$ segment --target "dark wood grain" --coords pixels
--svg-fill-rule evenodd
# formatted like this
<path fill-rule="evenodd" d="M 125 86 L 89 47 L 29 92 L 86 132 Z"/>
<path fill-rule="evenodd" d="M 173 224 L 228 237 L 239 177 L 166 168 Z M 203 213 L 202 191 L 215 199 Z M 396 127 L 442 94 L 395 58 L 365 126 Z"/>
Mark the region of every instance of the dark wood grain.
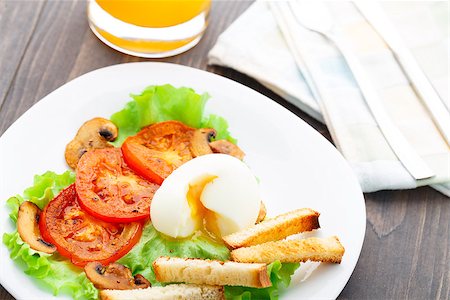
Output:
<path fill-rule="evenodd" d="M 428 187 L 407 191 L 384 191 L 365 195 L 367 211 L 367 225 L 365 241 L 359 262 L 347 285 L 340 295 L 339 299 L 449 299 L 449 275 L 449 237 L 450 203 L 449 199 Z M 86 1 L 5 1 L 0 0 L 0 135 L 21 115 L 41 98 L 66 82 L 91 70 L 118 63 L 144 60 L 119 53 L 102 44 L 89 30 L 86 19 Z M 221 32 L 250 5 L 250 1 L 216 1 L 211 12 L 211 23 L 204 37 L 196 47 L 185 53 L 171 58 L 156 60 L 186 65 L 216 73 L 239 82 L 266 95 L 282 105 L 304 120 L 330 140 L 330 135 L 325 127 L 249 77 L 230 69 L 207 65 L 206 55 Z M 0 299 L 13 299 L 1 286 Z"/>
<path fill-rule="evenodd" d="M 0 55 L 0 69 L 1 73 L 0 80 L 0 107 L 1 107 L 8 92 L 12 82 L 21 63 L 29 43 L 30 39 L 33 34 L 43 8 L 43 2 L 20 2 L 16 3 L 4 1 L 0 3 L 0 48 L 2 55 Z M 20 28 L 20 34 L 18 34 L 17 28 Z"/>

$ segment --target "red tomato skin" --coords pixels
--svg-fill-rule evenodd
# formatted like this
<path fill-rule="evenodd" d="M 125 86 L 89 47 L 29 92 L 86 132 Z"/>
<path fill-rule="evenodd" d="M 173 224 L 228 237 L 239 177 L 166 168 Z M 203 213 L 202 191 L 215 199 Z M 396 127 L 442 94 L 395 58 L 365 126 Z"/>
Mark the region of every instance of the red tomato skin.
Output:
<path fill-rule="evenodd" d="M 156 173 L 150 168 L 140 163 L 139 158 L 135 155 L 135 151 L 133 151 L 136 146 L 129 142 L 124 142 L 121 148 L 124 157 L 127 163 L 136 173 L 150 181 L 160 185 L 161 185 L 165 179 Z"/>
<path fill-rule="evenodd" d="M 193 157 L 190 149 L 192 137 L 195 129 L 185 125 L 181 122 L 172 120 L 158 123 L 145 127 L 135 135 L 127 138 L 123 143 L 121 148 L 125 162 L 138 174 L 144 178 L 159 185 L 161 185 L 164 180 L 171 172 L 182 164 L 192 159 Z"/>
<path fill-rule="evenodd" d="M 71 253 L 64 248 L 59 245 L 47 229 L 47 211 L 48 203 L 47 205 L 43 210 L 41 213 L 39 220 L 39 228 L 42 236 L 44 240 L 56 246 L 58 252 L 63 256 L 69 258 L 71 257 Z M 55 198 L 56 200 L 56 197 L 61 197 L 66 198 L 73 197 L 76 193 L 74 190 L 74 185 L 72 184 L 66 188 L 61 191 Z"/>
<path fill-rule="evenodd" d="M 79 203 L 85 211 L 99 219 L 109 222 L 124 223 L 148 220 L 150 215 L 150 204 L 154 193 L 159 186 L 150 182 L 138 175 L 126 165 L 123 159 L 121 150 L 117 148 L 93 149 L 82 156 L 77 166 L 76 187 Z"/>
<path fill-rule="evenodd" d="M 97 219 L 82 211 L 77 199 L 76 193 L 75 184 L 71 184 L 57 195 L 54 199 L 49 202 L 40 215 L 39 224 L 39 229 L 44 240 L 51 243 L 56 246 L 57 250 L 61 255 L 70 259 L 76 265 L 82 267 L 91 261 L 98 261 L 104 264 L 108 264 L 117 260 L 129 252 L 140 239 L 142 233 L 143 223 L 137 222 L 123 225 L 130 230 L 130 238 L 126 240 L 120 248 L 114 250 L 111 256 L 99 258 L 93 255 L 91 257 L 85 254 L 84 257 L 72 249 L 70 249 L 70 244 L 66 243 L 64 239 L 53 230 L 60 227 L 53 226 L 57 221 L 56 217 L 64 220 L 66 207 L 79 207 L 84 220 L 87 220 L 87 226 L 91 225 L 109 226 L 105 222 Z M 120 224 L 109 224 L 114 228 Z"/>

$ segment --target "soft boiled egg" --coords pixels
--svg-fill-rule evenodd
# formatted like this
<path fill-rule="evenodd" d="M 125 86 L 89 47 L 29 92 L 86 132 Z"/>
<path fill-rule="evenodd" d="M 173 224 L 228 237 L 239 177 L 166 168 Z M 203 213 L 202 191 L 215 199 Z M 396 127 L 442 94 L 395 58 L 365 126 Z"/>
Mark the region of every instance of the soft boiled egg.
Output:
<path fill-rule="evenodd" d="M 259 213 L 260 205 L 259 187 L 256 179 L 246 164 L 233 156 L 222 154 L 209 154 L 194 158 L 173 171 L 164 181 L 153 197 L 150 210 L 151 220 L 156 230 L 174 238 L 188 237 L 198 230 L 205 231 L 217 238 L 236 232 L 249 226 L 255 224 Z"/>

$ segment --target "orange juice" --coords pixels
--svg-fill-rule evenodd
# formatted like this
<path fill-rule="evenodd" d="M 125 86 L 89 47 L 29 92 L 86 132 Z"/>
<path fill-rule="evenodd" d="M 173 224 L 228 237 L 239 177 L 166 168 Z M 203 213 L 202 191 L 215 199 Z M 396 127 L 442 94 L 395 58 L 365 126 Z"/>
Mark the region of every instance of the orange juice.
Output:
<path fill-rule="evenodd" d="M 211 0 L 89 0 L 88 13 L 91 29 L 103 42 L 115 49 L 128 54 L 145 57 L 164 57 L 174 55 L 185 51 L 194 46 L 200 39 L 206 27 Z"/>
<path fill-rule="evenodd" d="M 199 14 L 210 6 L 210 0 L 96 0 L 99 5 L 107 12 L 113 16 L 125 22 L 139 26 L 156 28 L 174 26 L 186 22 Z"/>

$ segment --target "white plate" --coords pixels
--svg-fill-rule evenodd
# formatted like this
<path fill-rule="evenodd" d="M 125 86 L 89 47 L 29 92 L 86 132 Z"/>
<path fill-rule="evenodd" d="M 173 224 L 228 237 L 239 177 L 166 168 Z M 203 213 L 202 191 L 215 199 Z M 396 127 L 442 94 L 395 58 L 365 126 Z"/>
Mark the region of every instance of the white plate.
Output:
<path fill-rule="evenodd" d="M 33 174 L 40 174 L 48 170 L 62 172 L 67 169 L 63 156 L 65 146 L 83 122 L 97 116 L 107 117 L 119 110 L 130 100 L 129 93 L 138 93 L 148 85 L 169 83 L 178 87 L 185 86 L 194 88 L 199 93 L 208 92 L 212 97 L 206 105 L 207 112 L 219 114 L 228 120 L 232 134 L 239 140 L 239 145 L 246 153 L 246 161 L 260 181 L 263 198 L 266 204 L 269 216 L 302 207 L 309 207 L 319 211 L 321 228 L 315 235 L 322 236 L 338 235 L 346 250 L 341 265 L 321 264 L 306 281 L 301 281 L 306 270 L 297 271 L 289 290 L 282 295 L 281 299 L 335 299 L 344 287 L 354 269 L 360 253 L 365 233 L 365 209 L 363 196 L 357 181 L 347 163 L 330 143 L 303 121 L 270 99 L 242 85 L 217 75 L 191 68 L 172 64 L 146 62 L 115 65 L 88 73 L 64 85 L 45 97 L 30 109 L 11 126 L 0 139 L 0 199 L 4 201 L 32 184 Z M 0 249 L 0 283 L 17 299 L 51 299 L 51 293 L 40 288 L 10 260 L 8 251 L 2 243 Z M 0 207 L 0 235 L 13 230 L 6 207 L 3 203 Z"/>

